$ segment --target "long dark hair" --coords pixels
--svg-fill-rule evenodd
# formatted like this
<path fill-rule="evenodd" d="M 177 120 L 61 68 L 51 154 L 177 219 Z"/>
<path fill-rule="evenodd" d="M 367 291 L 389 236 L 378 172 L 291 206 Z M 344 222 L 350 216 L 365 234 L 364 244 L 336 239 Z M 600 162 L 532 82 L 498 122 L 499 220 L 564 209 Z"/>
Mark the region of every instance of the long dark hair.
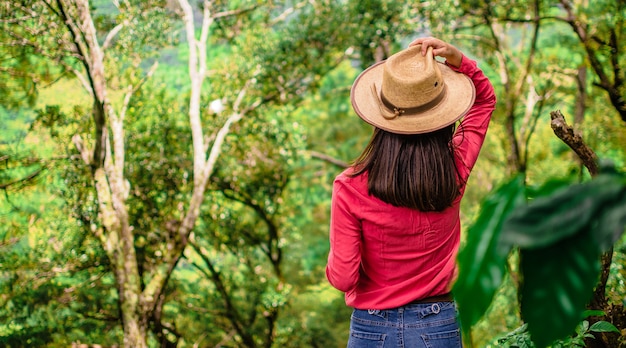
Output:
<path fill-rule="evenodd" d="M 460 180 L 454 158 L 454 154 L 451 140 L 455 130 L 455 124 L 427 134 L 408 135 L 391 133 L 376 127 L 369 143 L 355 162 L 352 177 L 368 171 L 368 189 L 370 194 L 392 205 L 413 208 L 422 211 L 442 211 L 451 205 L 460 193 Z"/>

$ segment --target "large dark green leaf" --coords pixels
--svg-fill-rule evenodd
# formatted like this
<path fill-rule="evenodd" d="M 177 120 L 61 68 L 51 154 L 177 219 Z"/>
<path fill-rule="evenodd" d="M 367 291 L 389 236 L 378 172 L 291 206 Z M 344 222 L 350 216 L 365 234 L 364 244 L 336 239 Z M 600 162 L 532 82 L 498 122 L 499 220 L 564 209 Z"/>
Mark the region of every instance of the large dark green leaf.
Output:
<path fill-rule="evenodd" d="M 624 232 L 626 224 L 626 183 L 621 191 L 621 197 L 603 206 L 602 210 L 597 218 L 592 221 L 593 236 L 602 251 L 608 250 L 620 237 Z"/>
<path fill-rule="evenodd" d="M 624 199 L 625 192 L 623 179 L 619 175 L 611 174 L 604 174 L 597 177 L 592 181 L 560 189 L 548 196 L 536 198 L 526 206 L 516 210 L 505 223 L 506 232 L 502 234 L 501 243 L 504 248 L 514 245 L 524 248 L 537 248 L 546 247 L 560 240 L 574 235 L 580 231 L 587 228 L 609 207 L 614 207 L 616 203 Z M 615 229 L 621 220 L 621 215 L 617 212 L 609 214 L 606 218 L 611 221 L 611 228 Z M 608 231 L 602 230 L 593 233 L 600 233 L 604 236 Z M 611 244 L 617 239 L 612 238 L 609 243 Z"/>
<path fill-rule="evenodd" d="M 590 299 L 600 271 L 600 255 L 604 249 L 608 248 L 623 234 L 626 223 L 626 183 L 622 174 L 614 172 L 601 174 L 589 182 L 560 189 L 544 197 L 537 198 L 525 207 L 513 213 L 503 226 L 501 246 L 516 245 L 520 246 L 521 269 L 523 282 L 520 290 L 522 318 L 527 324 L 532 338 L 538 347 L 544 347 L 552 341 L 571 335 L 582 318 L 586 304 Z"/>
<path fill-rule="evenodd" d="M 523 275 L 523 283 L 521 289 L 521 303 L 522 319 L 528 324 L 528 328 L 533 340 L 538 347 L 544 347 L 555 340 L 563 338 L 573 333 L 576 326 L 583 317 L 585 306 L 590 299 L 599 274 L 600 266 L 599 260 L 600 250 L 591 235 L 592 230 L 588 229 L 583 232 L 567 238 L 546 247 L 520 250 L 521 268 Z"/>
<path fill-rule="evenodd" d="M 476 221 L 468 230 L 467 243 L 458 255 L 459 275 L 453 290 L 459 309 L 461 325 L 466 332 L 478 321 L 488 308 L 495 292 L 500 285 L 504 274 L 504 267 L 509 250 L 497 249 L 498 241 L 505 219 L 515 206 L 523 202 L 524 193 L 524 185 L 521 177 L 516 177 L 491 194 L 482 205 L 480 213 Z"/>

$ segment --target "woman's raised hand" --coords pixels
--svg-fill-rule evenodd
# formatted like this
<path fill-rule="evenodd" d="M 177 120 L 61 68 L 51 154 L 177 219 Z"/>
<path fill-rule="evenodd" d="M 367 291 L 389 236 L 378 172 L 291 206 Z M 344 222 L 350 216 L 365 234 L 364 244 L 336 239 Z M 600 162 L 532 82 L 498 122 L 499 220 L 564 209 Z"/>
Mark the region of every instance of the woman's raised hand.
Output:
<path fill-rule="evenodd" d="M 434 56 L 439 56 L 446 59 L 447 63 L 455 67 L 459 67 L 461 63 L 463 55 L 461 51 L 454 46 L 439 39 L 431 37 L 427 37 L 423 38 L 419 38 L 413 41 L 408 47 L 419 45 L 421 45 L 421 49 L 422 55 L 425 55 L 429 47 L 432 47 Z"/>

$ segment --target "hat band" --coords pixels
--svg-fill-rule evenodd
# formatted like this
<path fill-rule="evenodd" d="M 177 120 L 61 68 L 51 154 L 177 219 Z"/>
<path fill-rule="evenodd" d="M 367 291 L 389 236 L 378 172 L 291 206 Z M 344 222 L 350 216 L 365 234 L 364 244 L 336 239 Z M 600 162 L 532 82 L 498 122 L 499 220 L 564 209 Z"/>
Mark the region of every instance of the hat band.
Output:
<path fill-rule="evenodd" d="M 399 116 L 407 114 L 412 114 L 410 115 L 421 113 L 427 111 L 431 109 L 440 103 L 443 99 L 445 95 L 446 89 L 446 85 L 444 84 L 440 92 L 437 96 L 427 103 L 419 106 L 406 108 L 401 108 L 394 105 L 386 98 L 381 90 L 380 96 L 380 100 L 379 100 L 390 113 L 383 113 L 383 117 L 387 119 L 393 119 Z"/>

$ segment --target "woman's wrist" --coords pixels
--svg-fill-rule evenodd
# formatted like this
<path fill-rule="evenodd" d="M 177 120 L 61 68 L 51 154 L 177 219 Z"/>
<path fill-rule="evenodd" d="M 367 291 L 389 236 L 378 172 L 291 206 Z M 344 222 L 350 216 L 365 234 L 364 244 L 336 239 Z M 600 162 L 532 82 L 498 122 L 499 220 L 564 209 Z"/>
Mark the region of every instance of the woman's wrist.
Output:
<path fill-rule="evenodd" d="M 461 65 L 462 63 L 463 55 L 460 51 L 456 50 L 455 54 L 452 55 L 448 57 L 446 57 L 446 63 L 451 66 L 458 69 Z"/>

